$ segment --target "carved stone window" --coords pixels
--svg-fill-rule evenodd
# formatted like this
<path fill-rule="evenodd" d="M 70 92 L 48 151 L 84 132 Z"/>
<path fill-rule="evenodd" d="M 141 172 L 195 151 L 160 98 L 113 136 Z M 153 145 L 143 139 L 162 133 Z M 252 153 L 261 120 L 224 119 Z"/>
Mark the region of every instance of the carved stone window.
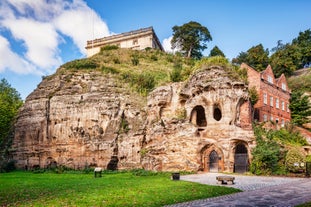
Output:
<path fill-rule="evenodd" d="M 220 108 L 218 106 L 214 106 L 213 116 L 216 121 L 220 121 L 222 117 L 222 114 Z"/>
<path fill-rule="evenodd" d="M 207 124 L 206 120 L 205 111 L 203 107 L 199 105 L 200 106 L 195 106 L 192 111 L 191 114 L 191 121 L 190 119 L 191 123 L 192 123 L 200 127 L 205 127 Z"/>

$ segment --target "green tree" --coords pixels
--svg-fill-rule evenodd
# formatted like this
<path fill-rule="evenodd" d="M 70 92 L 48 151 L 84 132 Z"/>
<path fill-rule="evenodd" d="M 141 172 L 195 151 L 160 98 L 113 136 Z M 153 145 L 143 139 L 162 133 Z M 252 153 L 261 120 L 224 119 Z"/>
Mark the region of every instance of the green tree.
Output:
<path fill-rule="evenodd" d="M 291 99 L 289 107 L 291 111 L 292 122 L 297 125 L 302 126 L 303 124 L 308 122 L 308 116 L 311 116 L 311 108 L 310 103 L 307 96 L 304 96 L 302 92 L 300 91 L 294 91 L 291 95 Z"/>
<path fill-rule="evenodd" d="M 232 60 L 232 63 L 237 64 L 245 63 L 253 67 L 255 70 L 260 71 L 264 70 L 267 66 L 269 63 L 269 53 L 268 49 L 264 49 L 263 45 L 261 44 L 259 44 L 259 45 L 251 47 L 247 52 L 241 52 L 237 57 Z"/>
<path fill-rule="evenodd" d="M 295 45 L 288 44 L 284 45 L 278 50 L 273 54 L 271 55 L 270 60 L 272 68 L 274 72 L 274 73 L 277 77 L 284 73 L 284 75 L 288 77 L 289 76 L 299 67 L 299 63 L 301 59 L 301 54 L 298 46 L 296 45 Z"/>
<path fill-rule="evenodd" d="M 2 147 L 3 144 L 7 139 L 13 123 L 15 117 L 18 111 L 18 110 L 22 104 L 22 101 L 18 92 L 13 88 L 10 85 L 6 80 L 7 79 L 2 79 L 0 83 L 0 146 Z"/>
<path fill-rule="evenodd" d="M 297 38 L 293 39 L 292 44 L 293 45 L 297 45 L 301 54 L 301 59 L 298 66 L 298 70 L 299 68 L 310 67 L 311 65 L 311 30 L 309 29 L 303 32 L 300 32 Z"/>
<path fill-rule="evenodd" d="M 224 53 L 217 47 L 219 46 L 215 46 L 210 52 L 209 57 L 218 56 L 220 56 L 225 57 Z"/>
<path fill-rule="evenodd" d="M 193 21 L 189 21 L 191 22 L 186 23 L 181 26 L 175 26 L 172 28 L 173 32 L 173 37 L 171 41 L 172 47 L 172 49 L 179 49 L 184 56 L 188 57 L 192 57 L 198 59 L 202 58 L 202 51 L 206 49 L 207 47 L 206 43 L 212 40 L 212 38 L 208 29 L 199 23 Z"/>

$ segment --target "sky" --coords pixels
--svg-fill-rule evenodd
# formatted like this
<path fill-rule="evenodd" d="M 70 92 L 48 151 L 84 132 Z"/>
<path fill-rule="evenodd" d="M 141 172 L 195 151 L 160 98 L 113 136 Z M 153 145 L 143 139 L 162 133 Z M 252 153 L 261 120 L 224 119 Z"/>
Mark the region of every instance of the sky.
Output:
<path fill-rule="evenodd" d="M 170 52 L 170 40 L 173 26 L 180 26 L 191 21 L 195 21 L 208 28 L 213 40 L 207 44 L 208 48 L 203 53 L 206 57 L 212 48 L 216 45 L 221 49 L 229 60 L 239 55 L 239 53 L 259 44 L 270 50 L 277 45 L 277 40 L 282 40 L 282 43 L 288 43 L 301 32 L 311 28 L 311 0 L 305 0 L 177 0 L 43 0 L 0 0 L 0 79 L 5 78 L 13 88 L 19 92 L 23 101 L 36 88 L 44 76 L 53 74 L 59 66 L 69 61 L 86 57 L 86 41 L 95 38 L 99 38 L 152 26 L 165 49 Z"/>

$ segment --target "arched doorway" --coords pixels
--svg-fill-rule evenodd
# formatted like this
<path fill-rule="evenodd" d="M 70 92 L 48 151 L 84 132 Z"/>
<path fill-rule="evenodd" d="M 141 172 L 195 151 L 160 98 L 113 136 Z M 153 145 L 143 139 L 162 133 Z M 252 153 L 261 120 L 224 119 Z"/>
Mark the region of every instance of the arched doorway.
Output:
<path fill-rule="evenodd" d="M 194 107 L 191 113 L 191 121 L 190 119 L 191 123 L 192 123 L 198 126 L 199 127 L 206 127 L 207 124 L 205 115 L 205 111 L 203 107 L 199 105 Z"/>
<path fill-rule="evenodd" d="M 234 159 L 234 172 L 239 173 L 244 173 L 248 171 L 248 154 L 247 149 L 244 144 L 240 143 L 236 145 Z"/>
<path fill-rule="evenodd" d="M 218 172 L 218 166 L 219 158 L 218 153 L 214 150 L 210 153 L 209 158 L 209 171 L 212 172 Z"/>

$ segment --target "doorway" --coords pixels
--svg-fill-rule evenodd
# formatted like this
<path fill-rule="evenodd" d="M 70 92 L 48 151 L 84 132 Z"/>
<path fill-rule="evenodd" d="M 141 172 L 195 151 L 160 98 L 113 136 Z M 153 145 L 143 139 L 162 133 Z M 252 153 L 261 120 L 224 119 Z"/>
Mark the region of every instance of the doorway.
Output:
<path fill-rule="evenodd" d="M 214 150 L 210 153 L 209 158 L 209 171 L 212 172 L 218 172 L 218 166 L 219 158 L 218 153 Z"/>
<path fill-rule="evenodd" d="M 239 145 L 238 143 L 235 149 L 234 162 L 234 172 L 239 173 L 244 173 L 248 171 L 248 154 L 247 149 L 244 144 L 240 143 Z"/>

